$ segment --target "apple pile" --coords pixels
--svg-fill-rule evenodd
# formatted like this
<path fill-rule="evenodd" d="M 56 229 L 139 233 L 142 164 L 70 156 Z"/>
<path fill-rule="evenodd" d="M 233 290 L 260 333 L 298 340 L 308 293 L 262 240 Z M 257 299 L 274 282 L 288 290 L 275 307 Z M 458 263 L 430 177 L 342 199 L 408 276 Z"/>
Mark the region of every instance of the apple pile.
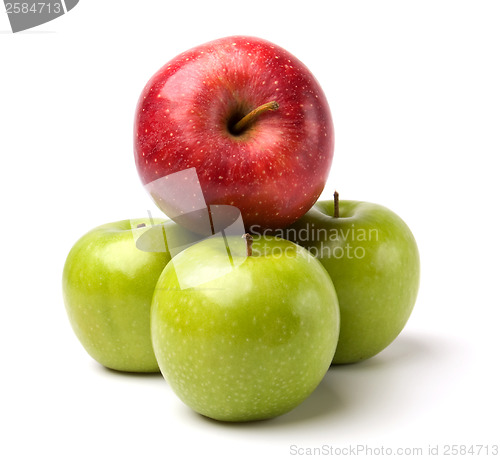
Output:
<path fill-rule="evenodd" d="M 102 225 L 85 234 L 70 250 L 63 270 L 63 296 L 70 323 L 88 354 L 105 367 L 124 372 L 161 372 L 179 398 L 198 413 L 222 421 L 261 420 L 281 415 L 295 408 L 313 392 L 332 365 L 358 362 L 373 357 L 389 345 L 403 329 L 415 304 L 419 281 L 419 256 L 415 239 L 406 224 L 386 207 L 369 203 L 335 199 L 317 202 L 328 177 L 333 157 L 334 137 L 331 112 L 320 85 L 302 62 L 281 47 L 256 37 L 234 36 L 213 41 L 184 52 L 164 65 L 145 85 L 137 105 L 134 128 L 135 163 L 141 180 L 157 206 L 167 215 L 166 219 L 133 219 Z"/>

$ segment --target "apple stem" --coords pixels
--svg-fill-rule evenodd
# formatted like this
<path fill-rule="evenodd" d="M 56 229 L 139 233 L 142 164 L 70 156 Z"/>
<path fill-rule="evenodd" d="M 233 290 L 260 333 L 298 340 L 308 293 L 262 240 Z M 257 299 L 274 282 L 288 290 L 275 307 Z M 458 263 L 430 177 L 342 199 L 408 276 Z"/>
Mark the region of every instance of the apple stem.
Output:
<path fill-rule="evenodd" d="M 339 218 L 339 194 L 336 190 L 334 193 L 334 218 Z"/>
<path fill-rule="evenodd" d="M 248 257 L 252 256 L 252 249 L 253 237 L 248 233 L 245 234 L 241 237 L 245 239 L 246 239 L 246 243 L 247 255 Z"/>
<path fill-rule="evenodd" d="M 251 126 L 260 115 L 265 112 L 270 111 L 274 111 L 279 108 L 279 104 L 275 101 L 271 101 L 264 104 L 258 107 L 251 111 L 241 119 L 233 126 L 232 131 L 237 135 L 241 133 Z"/>

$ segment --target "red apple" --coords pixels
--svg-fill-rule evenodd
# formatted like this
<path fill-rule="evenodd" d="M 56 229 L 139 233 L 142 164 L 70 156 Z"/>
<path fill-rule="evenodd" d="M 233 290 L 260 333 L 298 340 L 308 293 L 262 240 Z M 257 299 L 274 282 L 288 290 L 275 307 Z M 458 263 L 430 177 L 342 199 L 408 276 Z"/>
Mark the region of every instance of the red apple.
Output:
<path fill-rule="evenodd" d="M 169 215 L 172 203 L 167 203 L 169 196 L 160 196 L 151 190 L 165 187 L 149 185 L 174 173 L 189 169 L 196 171 L 206 205 L 230 205 L 239 209 L 246 227 L 279 228 L 289 225 L 306 213 L 320 196 L 329 173 L 333 155 L 334 139 L 332 118 L 325 95 L 315 78 L 302 62 L 282 48 L 262 39 L 243 36 L 232 36 L 212 41 L 182 53 L 163 66 L 148 82 L 142 92 L 137 106 L 134 130 L 135 161 L 141 179 L 158 206 Z M 183 189 L 187 202 L 175 205 L 177 214 L 189 211 L 193 189 Z"/>

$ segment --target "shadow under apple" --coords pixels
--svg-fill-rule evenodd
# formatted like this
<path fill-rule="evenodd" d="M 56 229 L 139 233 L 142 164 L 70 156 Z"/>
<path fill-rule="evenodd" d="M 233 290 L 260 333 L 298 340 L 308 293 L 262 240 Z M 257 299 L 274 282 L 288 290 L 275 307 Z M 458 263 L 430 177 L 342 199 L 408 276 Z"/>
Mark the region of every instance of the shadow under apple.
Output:
<path fill-rule="evenodd" d="M 303 427 L 305 424 L 323 426 L 328 425 L 329 430 L 338 426 L 343 429 L 361 424 L 370 424 L 374 429 L 383 417 L 385 426 L 390 423 L 398 423 L 402 416 L 411 415 L 412 410 L 417 411 L 421 401 L 427 397 L 437 397 L 437 393 L 429 394 L 428 388 L 415 383 L 427 369 L 444 365 L 448 361 L 454 345 L 443 338 L 405 334 L 401 336 L 392 344 L 378 355 L 359 363 L 331 366 L 324 378 L 316 389 L 304 402 L 288 413 L 269 420 L 238 423 L 216 421 L 192 412 L 193 417 L 208 423 L 230 429 L 271 430 L 280 430 L 295 425 Z"/>
<path fill-rule="evenodd" d="M 117 370 L 106 367 L 102 365 L 97 362 L 91 362 L 96 371 L 102 374 L 107 375 L 111 377 L 117 377 L 143 379 L 163 379 L 162 375 L 159 371 L 157 372 L 130 372 Z"/>
<path fill-rule="evenodd" d="M 286 431 L 292 426 L 325 429 L 341 431 L 354 429 L 362 424 L 369 425 L 371 429 L 386 429 L 389 424 L 397 424 L 409 416 L 417 415 L 423 408 L 423 400 L 438 399 L 443 392 L 449 388 L 446 381 L 441 381 L 437 375 L 435 381 L 422 382 L 422 374 L 432 373 L 435 369 L 449 366 L 450 370 L 448 380 L 452 379 L 457 367 L 457 344 L 444 337 L 404 334 L 377 356 L 359 363 L 331 366 L 324 378 L 314 392 L 303 402 L 290 412 L 278 417 L 262 421 L 236 422 L 224 422 L 211 419 L 195 412 L 185 405 L 178 410 L 191 422 L 203 422 L 216 428 L 251 431 L 260 433 Z M 161 373 L 128 373 L 109 369 L 94 362 L 95 369 L 105 376 L 128 378 L 157 381 L 163 378 Z"/>

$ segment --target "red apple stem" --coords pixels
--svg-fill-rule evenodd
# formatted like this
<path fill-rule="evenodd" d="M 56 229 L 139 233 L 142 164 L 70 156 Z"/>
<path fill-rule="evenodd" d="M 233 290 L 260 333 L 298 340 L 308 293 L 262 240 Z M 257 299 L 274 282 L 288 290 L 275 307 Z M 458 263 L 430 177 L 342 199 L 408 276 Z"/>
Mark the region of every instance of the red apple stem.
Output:
<path fill-rule="evenodd" d="M 334 193 L 334 218 L 339 218 L 339 194 L 336 190 Z"/>
<path fill-rule="evenodd" d="M 245 239 L 246 239 L 246 243 L 247 255 L 248 257 L 252 256 L 252 251 L 253 237 L 248 233 L 245 234 L 241 237 Z"/>
<path fill-rule="evenodd" d="M 261 105 L 250 112 L 241 119 L 234 125 L 232 129 L 235 134 L 240 134 L 251 126 L 262 113 L 269 111 L 274 111 L 279 108 L 279 104 L 275 101 L 271 101 Z"/>

